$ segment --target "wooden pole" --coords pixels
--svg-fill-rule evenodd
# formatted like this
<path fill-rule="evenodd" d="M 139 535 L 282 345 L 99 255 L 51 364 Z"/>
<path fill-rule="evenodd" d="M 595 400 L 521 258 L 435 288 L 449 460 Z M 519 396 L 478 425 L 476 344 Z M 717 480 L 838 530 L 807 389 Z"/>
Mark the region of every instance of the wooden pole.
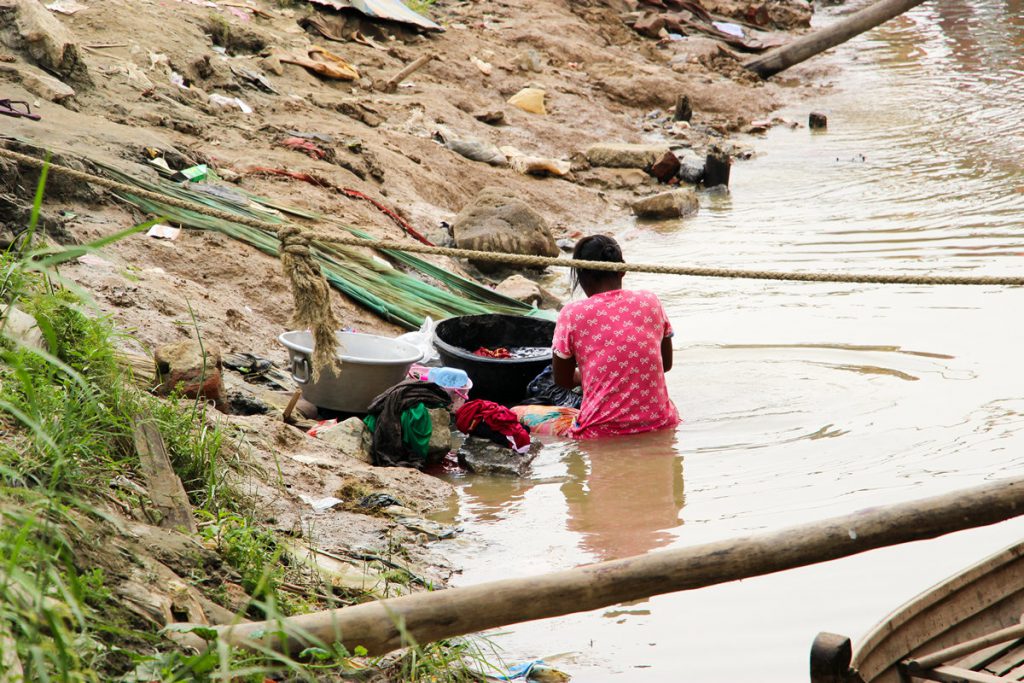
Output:
<path fill-rule="evenodd" d="M 396 91 L 401 82 L 413 73 L 421 68 L 433 59 L 435 55 L 429 53 L 421 56 L 409 64 L 385 82 L 383 84 L 381 89 L 387 93 L 392 93 Z"/>
<path fill-rule="evenodd" d="M 801 37 L 787 44 L 766 53 L 758 58 L 744 64 L 745 68 L 754 72 L 763 78 L 767 78 L 846 41 L 899 15 L 923 3 L 926 0 L 880 0 L 827 27 Z"/>
<path fill-rule="evenodd" d="M 832 560 L 885 546 L 931 538 L 960 530 L 996 523 L 1024 513 L 1024 478 L 994 482 L 955 493 L 858 512 L 774 532 L 652 553 L 531 577 L 511 579 L 408 596 L 265 622 L 256 622 L 219 628 L 221 638 L 234 645 L 268 647 L 294 654 L 311 644 L 341 642 L 350 650 L 362 645 L 372 654 L 381 654 L 409 644 L 408 635 L 419 644 L 511 624 L 590 610 L 657 595 L 708 586 Z"/>

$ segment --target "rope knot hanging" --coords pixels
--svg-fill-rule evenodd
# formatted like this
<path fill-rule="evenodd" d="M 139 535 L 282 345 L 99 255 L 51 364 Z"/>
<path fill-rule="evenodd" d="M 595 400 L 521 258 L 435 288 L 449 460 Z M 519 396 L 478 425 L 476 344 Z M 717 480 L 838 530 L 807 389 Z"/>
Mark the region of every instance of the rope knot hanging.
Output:
<path fill-rule="evenodd" d="M 292 323 L 297 329 L 309 329 L 313 335 L 314 343 L 312 362 L 312 376 L 315 381 L 324 368 L 340 374 L 341 364 L 338 356 L 336 330 L 341 326 L 330 305 L 330 288 L 314 258 L 309 240 L 299 226 L 288 225 L 278 228 L 278 236 L 281 241 L 281 261 L 284 272 L 290 279 L 294 303 Z"/>

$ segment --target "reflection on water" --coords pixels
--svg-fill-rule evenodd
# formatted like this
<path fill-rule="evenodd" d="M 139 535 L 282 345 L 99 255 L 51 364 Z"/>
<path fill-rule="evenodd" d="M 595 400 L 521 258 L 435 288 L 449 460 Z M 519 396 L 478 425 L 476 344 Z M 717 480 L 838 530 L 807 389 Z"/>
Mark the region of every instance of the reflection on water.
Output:
<path fill-rule="evenodd" d="M 675 324 L 676 366 L 668 376 L 670 393 L 686 421 L 673 433 L 597 444 L 552 443 L 538 456 L 531 479 L 521 482 L 460 477 L 459 523 L 467 529 L 448 554 L 465 569 L 461 584 L 533 574 L 670 546 L 688 545 L 798 524 L 873 506 L 936 494 L 1024 472 L 1023 288 L 921 287 L 701 280 L 629 274 L 625 286 L 655 290 Z M 811 108 L 829 113 L 829 131 L 777 129 L 755 142 L 758 156 L 734 167 L 731 196 L 703 198 L 700 215 L 674 226 L 628 226 L 618 232 L 628 260 L 815 271 L 1019 274 L 1024 270 L 1024 132 L 1024 0 L 945 0 L 926 4 L 822 58 L 839 66 L 836 86 L 813 102 L 793 105 L 780 115 L 803 122 Z M 513 660 L 572 650 L 568 669 L 581 681 L 692 681 L 777 682 L 806 680 L 807 647 L 819 629 L 858 636 L 885 613 L 938 579 L 1015 540 L 1024 532 L 1024 519 L 993 527 L 774 575 L 511 628 L 496 638 Z"/>
<path fill-rule="evenodd" d="M 651 434 L 584 442 L 569 448 L 565 460 L 568 479 L 560 488 L 567 502 L 568 515 L 567 528 L 581 535 L 580 546 L 598 561 L 638 555 L 668 545 L 674 537 L 669 531 L 680 524 L 679 514 L 684 502 L 682 458 L 675 449 L 676 433 L 670 430 Z"/>

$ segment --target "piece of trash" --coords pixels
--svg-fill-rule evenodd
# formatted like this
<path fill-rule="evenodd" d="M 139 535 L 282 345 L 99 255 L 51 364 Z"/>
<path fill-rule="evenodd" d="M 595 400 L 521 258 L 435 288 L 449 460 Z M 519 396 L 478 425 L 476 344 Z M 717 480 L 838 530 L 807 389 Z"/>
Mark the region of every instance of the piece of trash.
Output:
<path fill-rule="evenodd" d="M 354 10 L 368 17 L 414 25 L 429 30 L 440 31 L 444 30 L 441 26 L 406 6 L 401 0 L 308 0 L 314 4 L 331 8 L 339 11 Z"/>
<path fill-rule="evenodd" d="M 712 21 L 712 25 L 720 31 L 729 35 L 739 38 L 744 38 L 744 33 L 742 27 L 733 23 Z"/>
<path fill-rule="evenodd" d="M 404 504 L 392 495 L 385 493 L 373 493 L 365 496 L 358 501 L 357 506 L 361 508 L 372 509 L 379 509 L 394 506 L 401 506 Z"/>
<path fill-rule="evenodd" d="M 246 103 L 238 97 L 228 97 L 212 92 L 209 96 L 209 101 L 213 104 L 223 108 L 237 108 L 244 114 L 252 114 L 254 110 Z"/>
<path fill-rule="evenodd" d="M 62 14 L 71 15 L 88 8 L 87 6 L 74 0 L 56 0 L 45 5 L 48 10 Z"/>
<path fill-rule="evenodd" d="M 273 94 L 277 94 L 277 90 L 273 86 L 265 75 L 261 72 L 238 65 L 232 64 L 230 69 L 234 75 L 243 81 L 262 91 Z"/>
<path fill-rule="evenodd" d="M 182 89 L 187 90 L 191 88 L 186 84 L 183 76 L 175 71 L 171 71 L 169 78 L 170 82 Z"/>
<path fill-rule="evenodd" d="M 331 161 L 334 157 L 333 150 L 329 151 L 318 146 L 310 140 L 297 137 L 290 137 L 282 140 L 278 143 L 279 145 L 293 150 L 302 152 L 314 159 Z"/>
<path fill-rule="evenodd" d="M 308 50 L 308 58 L 298 57 L 291 55 L 284 55 L 278 58 L 280 62 L 299 65 L 316 74 L 328 78 L 342 80 L 358 80 L 360 75 L 356 67 L 337 55 L 323 48 L 314 46 Z"/>
<path fill-rule="evenodd" d="M 164 171 L 169 175 L 173 175 L 174 171 L 169 165 L 164 157 L 156 157 L 158 158 L 149 159 L 148 163 Z"/>
<path fill-rule="evenodd" d="M 539 659 L 510 666 L 507 674 L 494 677 L 495 679 L 505 681 L 514 681 L 518 680 L 533 681 L 540 683 L 564 683 L 571 680 L 570 676 L 564 672 L 549 666 L 543 661 Z"/>
<path fill-rule="evenodd" d="M 454 537 L 458 533 L 462 530 L 461 527 L 453 527 L 444 525 L 434 521 L 421 518 L 411 517 L 395 517 L 396 522 L 415 532 L 422 533 L 432 540 L 442 540 Z"/>
<path fill-rule="evenodd" d="M 160 239 L 174 240 L 177 239 L 182 229 L 164 224 L 155 224 L 146 233 L 148 237 Z"/>
<path fill-rule="evenodd" d="M 307 431 L 307 435 L 311 437 L 316 438 L 323 433 L 338 425 L 339 421 L 336 419 L 331 419 L 329 420 L 324 420 L 319 422 Z"/>
<path fill-rule="evenodd" d="M 287 135 L 298 138 L 323 142 L 329 144 L 334 144 L 334 137 L 328 134 L 312 132 L 304 132 L 292 130 L 286 130 Z"/>
<path fill-rule="evenodd" d="M 181 181 L 200 182 L 204 180 L 208 177 L 209 171 L 207 164 L 201 164 L 177 171 L 171 179 Z"/>
<path fill-rule="evenodd" d="M 518 173 L 527 175 L 563 177 L 571 171 L 571 162 L 536 156 L 527 155 L 511 145 L 500 148 L 501 152 L 507 157 L 509 166 Z"/>
<path fill-rule="evenodd" d="M 358 43 L 378 50 L 387 51 L 388 47 L 380 44 L 370 37 L 366 36 L 358 31 L 354 31 L 350 37 L 351 40 Z"/>
<path fill-rule="evenodd" d="M 343 502 L 342 500 L 335 497 L 326 497 L 318 499 L 314 499 L 311 497 L 300 493 L 299 497 L 302 501 L 312 506 L 315 512 L 323 512 Z"/>
<path fill-rule="evenodd" d="M 8 99 L 0 99 L 0 115 L 9 116 L 19 118 L 26 118 L 30 120 L 37 121 L 41 119 L 40 115 L 32 113 L 28 102 Z"/>
<path fill-rule="evenodd" d="M 470 62 L 477 67 L 480 72 L 487 76 L 491 75 L 493 71 L 493 66 L 489 63 L 480 59 L 475 56 L 470 56 Z"/>
<path fill-rule="evenodd" d="M 434 133 L 434 138 L 440 142 L 446 147 L 466 158 L 496 166 L 505 166 L 508 162 L 506 156 L 493 144 L 474 138 L 459 139 L 452 136 L 450 132 L 443 128 Z"/>
<path fill-rule="evenodd" d="M 542 89 L 533 87 L 528 87 L 521 90 L 509 99 L 508 103 L 526 112 L 546 115 L 545 99 L 546 91 Z"/>

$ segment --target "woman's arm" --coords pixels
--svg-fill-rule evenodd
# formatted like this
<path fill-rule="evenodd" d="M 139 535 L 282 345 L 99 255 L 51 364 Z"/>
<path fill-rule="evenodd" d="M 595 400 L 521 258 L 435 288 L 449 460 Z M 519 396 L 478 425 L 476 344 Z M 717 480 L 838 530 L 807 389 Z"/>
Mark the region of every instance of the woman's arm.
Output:
<path fill-rule="evenodd" d="M 559 386 L 568 389 L 572 389 L 580 385 L 580 378 L 575 357 L 562 358 L 555 354 L 552 358 L 552 370 L 554 382 Z"/>
<path fill-rule="evenodd" d="M 672 368 L 673 362 L 673 351 L 671 343 L 671 337 L 663 337 L 661 344 L 661 355 L 663 363 L 663 369 L 665 373 L 669 372 Z"/>

